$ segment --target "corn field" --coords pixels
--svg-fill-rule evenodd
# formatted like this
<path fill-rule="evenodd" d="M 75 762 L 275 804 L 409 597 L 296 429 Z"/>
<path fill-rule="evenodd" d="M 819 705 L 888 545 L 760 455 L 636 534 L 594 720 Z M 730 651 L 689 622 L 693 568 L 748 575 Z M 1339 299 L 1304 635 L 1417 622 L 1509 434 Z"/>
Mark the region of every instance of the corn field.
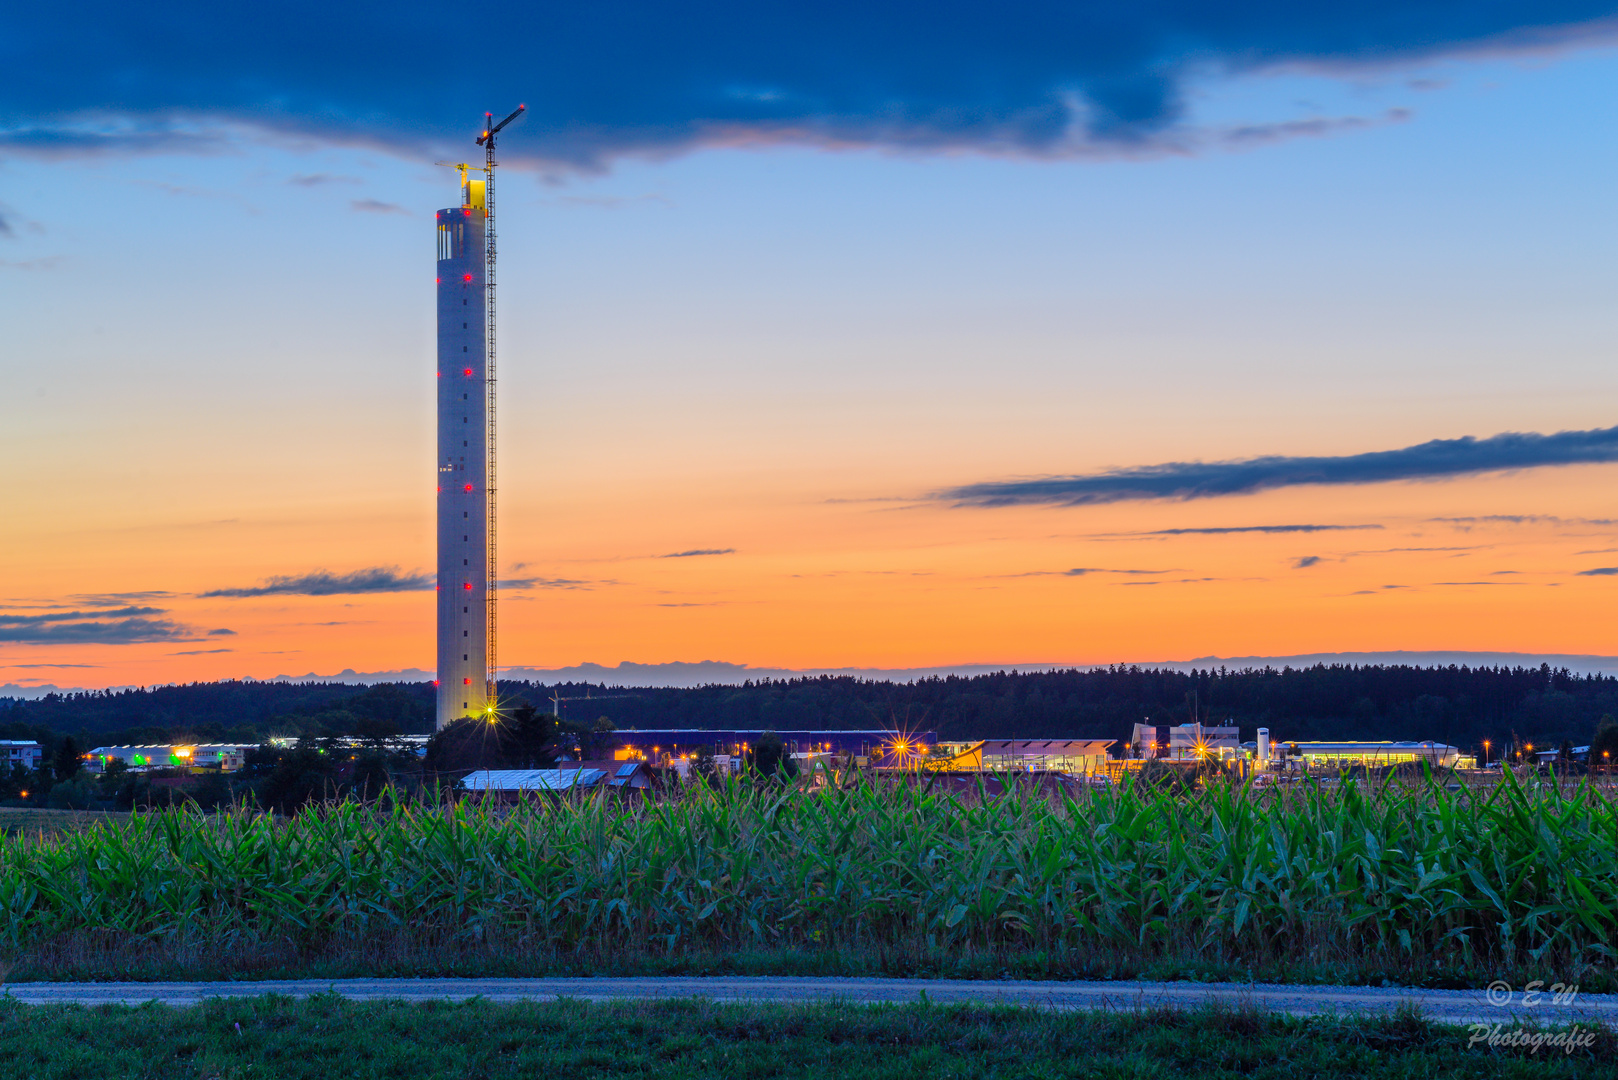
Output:
<path fill-rule="evenodd" d="M 1618 921 L 1618 823 L 1613 802 L 1595 791 L 1529 790 L 1509 780 L 1488 792 L 1451 792 L 1436 784 L 1259 791 L 1231 784 L 1180 797 L 1126 787 L 1054 800 L 1024 791 L 995 800 L 936 794 L 921 784 L 782 787 L 737 784 L 638 803 L 603 796 L 517 806 L 337 804 L 284 819 L 247 811 L 210 815 L 176 810 L 98 824 L 80 833 L 0 838 L 0 950 L 14 956 L 70 935 L 230 949 L 273 941 L 308 953 L 373 938 L 457 940 L 542 950 L 917 949 L 1017 949 L 1254 960 L 1389 957 L 1411 963 L 1611 965 Z"/>

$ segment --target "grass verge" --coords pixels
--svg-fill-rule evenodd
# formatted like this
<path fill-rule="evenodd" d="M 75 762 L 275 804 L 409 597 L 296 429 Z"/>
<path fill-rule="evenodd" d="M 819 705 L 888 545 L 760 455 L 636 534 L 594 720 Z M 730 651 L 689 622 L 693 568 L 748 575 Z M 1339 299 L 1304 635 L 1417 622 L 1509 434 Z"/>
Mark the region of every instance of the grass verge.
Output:
<path fill-rule="evenodd" d="M 501 938 L 475 942 L 418 935 L 376 936 L 361 942 L 332 942 L 315 951 L 292 942 L 238 942 L 234 949 L 205 943 L 188 948 L 169 940 L 154 940 L 79 931 L 20 952 L 0 951 L 0 983 L 59 981 L 206 981 L 407 977 L 770 976 L 1069 980 L 1130 980 L 1424 987 L 1431 989 L 1477 989 L 1499 979 L 1518 987 L 1532 982 L 1577 984 L 1583 993 L 1618 993 L 1618 973 L 1586 964 L 1573 971 L 1550 964 L 1450 966 L 1421 964 L 1397 958 L 1327 963 L 1280 959 L 1255 964 L 1201 957 L 1193 950 L 1148 959 L 1100 944 L 1090 949 L 1043 950 L 1011 946 L 927 950 L 896 947 L 747 947 L 719 950 L 686 944 L 671 950 L 646 941 L 639 947 L 554 949 Z"/>
<path fill-rule="evenodd" d="M 273 997 L 210 1002 L 190 1009 L 159 1006 L 33 1007 L 0 1001 L 0 1075 L 30 1080 L 240 1078 L 411 1077 L 635 1076 L 651 1078 L 836 1076 L 841 1080 L 911 1077 L 1216 1077 L 1281 1078 L 1353 1075 L 1359 1080 L 1435 1077 L 1584 1077 L 1616 1075 L 1618 1039 L 1604 1029 L 1576 1049 L 1475 1046 L 1469 1029 L 1430 1023 L 1413 1014 L 1352 1021 L 1278 1016 L 1235 1010 L 1057 1013 L 1027 1009 L 913 1005 L 744 1006 L 693 1002 L 462 1004 L 359 1003 L 324 996 L 302 1001 Z"/>

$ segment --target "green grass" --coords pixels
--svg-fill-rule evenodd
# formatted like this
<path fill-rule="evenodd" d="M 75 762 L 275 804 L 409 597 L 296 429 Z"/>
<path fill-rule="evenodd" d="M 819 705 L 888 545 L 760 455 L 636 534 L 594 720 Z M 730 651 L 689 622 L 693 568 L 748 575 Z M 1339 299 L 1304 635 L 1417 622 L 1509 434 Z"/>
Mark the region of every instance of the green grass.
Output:
<path fill-rule="evenodd" d="M 100 822 L 116 822 L 127 818 L 129 814 L 120 812 L 34 809 L 27 808 L 0 807 L 0 835 L 31 835 L 41 833 L 51 834 L 88 828 Z"/>
<path fill-rule="evenodd" d="M 999 1077 L 1009 1078 L 1230 1076 L 1280 1078 L 1351 1075 L 1361 1079 L 1449 1077 L 1597 1077 L 1618 1073 L 1618 1038 L 1600 1031 L 1594 1044 L 1572 1051 L 1471 1046 L 1469 1029 L 1431 1024 L 1411 1014 L 1355 1021 L 1282 1017 L 1232 1010 L 1059 1013 L 1008 1008 L 904 1006 L 743 1006 L 693 1002 L 464 1004 L 355 1003 L 326 995 L 305 1002 L 273 997 L 210 1002 L 192 1009 L 159 1006 L 35 1007 L 0 1002 L 0 1074 L 19 1080 L 250 1078 L 400 1077 L 412 1079 L 546 1076 L 678 1078 L 837 1077 L 841 1079 Z"/>
<path fill-rule="evenodd" d="M 379 973 L 775 973 L 1343 979 L 1474 986 L 1493 978 L 1553 978 L 1592 990 L 1610 988 L 1618 927 L 1618 811 L 1596 790 L 1525 789 L 1509 781 L 1487 791 L 1447 791 L 1441 785 L 1301 786 L 1266 792 L 1221 785 L 1187 798 L 1125 788 L 1052 803 L 1026 792 L 993 802 L 942 795 L 919 786 L 696 789 L 679 798 L 640 804 L 604 798 L 506 808 L 338 805 L 283 820 L 252 813 L 131 815 L 77 831 L 0 837 L 0 963 L 14 978 Z"/>

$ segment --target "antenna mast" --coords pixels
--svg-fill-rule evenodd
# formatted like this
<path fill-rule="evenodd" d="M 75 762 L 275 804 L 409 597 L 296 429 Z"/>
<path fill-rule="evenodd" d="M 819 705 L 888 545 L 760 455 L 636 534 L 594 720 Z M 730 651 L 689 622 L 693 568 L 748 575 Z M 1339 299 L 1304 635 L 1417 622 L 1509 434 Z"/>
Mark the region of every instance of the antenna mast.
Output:
<path fill-rule="evenodd" d="M 487 532 L 486 569 L 487 670 L 486 698 L 491 708 L 497 704 L 497 596 L 498 570 L 497 543 L 496 404 L 496 250 L 495 201 L 496 135 L 525 111 L 525 104 L 520 106 L 498 124 L 493 123 L 492 113 L 486 113 L 486 125 L 476 143 L 486 149 L 485 219 L 486 356 L 485 369 L 487 402 L 486 463 Z"/>

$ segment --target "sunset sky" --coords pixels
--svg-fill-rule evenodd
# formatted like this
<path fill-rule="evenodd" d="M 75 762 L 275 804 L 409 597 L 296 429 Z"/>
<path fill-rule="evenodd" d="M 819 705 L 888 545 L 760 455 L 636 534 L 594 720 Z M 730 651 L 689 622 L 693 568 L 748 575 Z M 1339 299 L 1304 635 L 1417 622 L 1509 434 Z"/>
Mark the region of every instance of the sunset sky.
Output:
<path fill-rule="evenodd" d="M 0 529 L 0 684 L 98 686 L 430 667 L 433 655 L 434 210 L 458 202 L 455 174 L 433 162 L 468 160 L 483 112 L 530 105 L 503 145 L 500 200 L 502 666 L 697 660 L 792 668 L 1115 662 L 1387 649 L 1618 654 L 1618 56 L 1614 3 L 1272 5 L 862 5 L 815 7 L 611 5 L 612 19 L 521 7 L 489 59 L 455 64 L 438 8 L 289 5 L 263 25 L 212 8 L 63 5 L 0 14 L 0 445 L 9 464 Z"/>

